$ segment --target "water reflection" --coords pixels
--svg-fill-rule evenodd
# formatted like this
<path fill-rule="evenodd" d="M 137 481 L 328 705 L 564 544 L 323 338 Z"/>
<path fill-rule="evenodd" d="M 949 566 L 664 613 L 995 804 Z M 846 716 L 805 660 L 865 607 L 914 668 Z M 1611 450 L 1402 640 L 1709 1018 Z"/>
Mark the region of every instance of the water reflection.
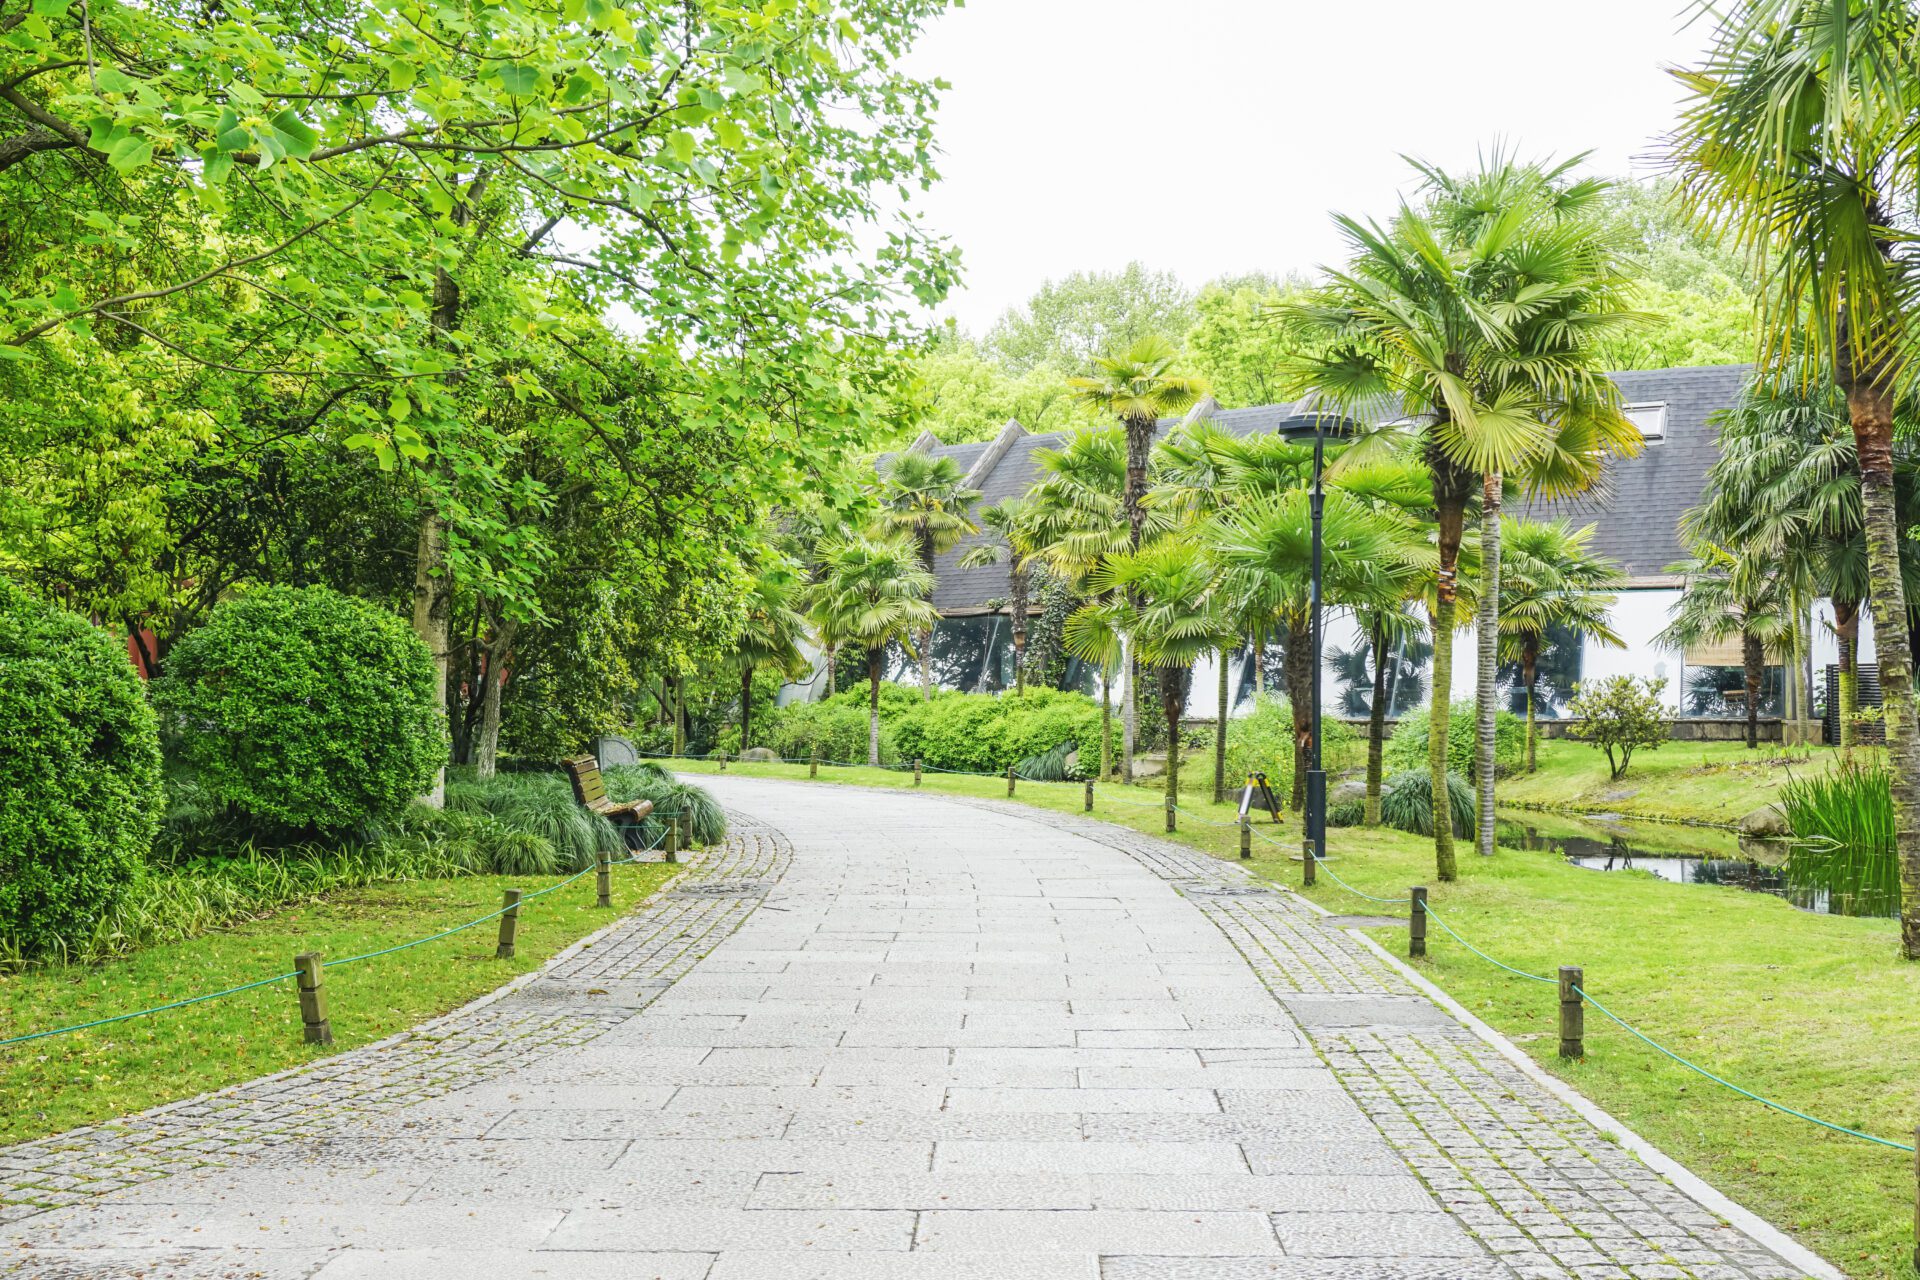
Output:
<path fill-rule="evenodd" d="M 1714 885 L 1779 896 L 1802 909 L 1820 913 L 1880 917 L 1897 915 L 1897 903 L 1837 865 L 1790 859 L 1788 841 L 1760 840 L 1725 832 L 1657 824 L 1575 823 L 1532 815 L 1507 814 L 1496 821 L 1496 843 L 1503 847 L 1554 852 L 1576 866 L 1603 871 L 1642 870 L 1674 883 Z"/>

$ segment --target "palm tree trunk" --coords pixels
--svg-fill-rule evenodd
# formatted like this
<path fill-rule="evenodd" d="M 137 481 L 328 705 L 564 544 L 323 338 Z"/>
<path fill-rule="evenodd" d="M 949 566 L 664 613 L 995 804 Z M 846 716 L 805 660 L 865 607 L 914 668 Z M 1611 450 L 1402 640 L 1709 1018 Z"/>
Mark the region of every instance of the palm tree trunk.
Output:
<path fill-rule="evenodd" d="M 1483 480 L 1481 520 L 1481 583 L 1476 628 L 1478 667 L 1476 689 L 1476 777 L 1478 805 L 1477 850 L 1482 857 L 1494 855 L 1494 826 L 1496 754 L 1499 595 L 1502 477 L 1497 473 L 1488 473 Z"/>
<path fill-rule="evenodd" d="M 1142 545 L 1144 529 L 1144 509 L 1142 501 L 1147 488 L 1147 473 L 1156 422 L 1152 417 L 1129 417 L 1123 419 L 1127 450 L 1125 481 L 1123 492 L 1123 509 L 1129 524 L 1130 547 L 1137 550 Z"/>
<path fill-rule="evenodd" d="M 741 728 L 740 751 L 744 752 L 752 745 L 750 737 L 753 668 L 749 666 L 742 670 L 741 701 Z"/>
<path fill-rule="evenodd" d="M 1452 882 L 1457 875 L 1447 777 L 1454 630 L 1457 602 L 1457 575 L 1466 504 L 1472 478 L 1435 447 L 1428 450 L 1435 494 L 1438 562 L 1433 628 L 1433 659 L 1430 709 L 1429 765 L 1437 879 Z"/>
<path fill-rule="evenodd" d="M 1180 741 L 1179 724 L 1184 708 L 1187 671 L 1178 667 L 1162 668 L 1160 677 L 1161 693 L 1168 731 L 1168 760 L 1166 794 L 1168 800 L 1177 805 L 1179 796 Z"/>
<path fill-rule="evenodd" d="M 1254 666 L 1254 693 L 1256 702 L 1266 692 L 1265 675 L 1265 646 L 1264 639 L 1257 630 L 1250 635 L 1249 644 Z"/>
<path fill-rule="evenodd" d="M 1368 746 L 1364 824 L 1376 828 L 1382 819 L 1380 815 L 1386 716 L 1387 712 L 1386 647 L 1387 640 L 1384 619 L 1375 621 L 1369 640 L 1372 662 L 1372 692 L 1369 711 Z"/>
<path fill-rule="evenodd" d="M 1016 567 L 1009 573 L 1009 587 L 1014 658 L 1014 668 L 1016 697 L 1024 698 L 1028 616 L 1028 584 L 1026 572 Z M 1011 549 L 1009 555 L 1018 556 Z"/>
<path fill-rule="evenodd" d="M 825 697 L 830 697 L 834 694 L 836 646 L 828 645 L 825 649 L 825 668 L 826 686 Z"/>
<path fill-rule="evenodd" d="M 1289 621 L 1287 642 L 1283 660 L 1283 668 L 1290 706 L 1294 744 L 1289 808 L 1297 812 L 1304 811 L 1307 749 L 1312 733 L 1311 707 L 1312 691 L 1311 682 L 1317 675 L 1312 666 L 1312 655 L 1308 640 L 1308 625 L 1304 619 Z"/>
<path fill-rule="evenodd" d="M 1899 561 L 1901 530 L 1894 500 L 1892 447 L 1892 395 L 1884 386 L 1854 384 L 1846 388 L 1861 477 L 1871 605 L 1873 612 L 1902 891 L 1902 955 L 1909 959 L 1920 959 L 1920 728 L 1916 727 L 1907 610 Z"/>
<path fill-rule="evenodd" d="M 1761 640 L 1751 632 L 1743 630 L 1741 635 L 1743 668 L 1746 693 L 1746 747 L 1756 750 L 1758 742 L 1758 704 L 1764 673 L 1764 650 Z"/>
<path fill-rule="evenodd" d="M 1526 640 L 1523 656 L 1523 674 L 1526 691 L 1526 746 L 1525 769 L 1531 775 L 1537 769 L 1536 748 L 1537 739 L 1536 700 L 1538 644 L 1537 638 L 1529 636 Z"/>
<path fill-rule="evenodd" d="M 1224 644 L 1218 649 L 1216 729 L 1214 748 L 1214 803 L 1218 804 L 1224 802 L 1226 792 L 1225 781 L 1226 738 L 1228 722 L 1229 675 L 1228 671 L 1229 651 Z"/>
<path fill-rule="evenodd" d="M 880 763 L 880 726 L 879 693 L 883 670 L 883 649 L 871 647 L 868 651 L 868 671 L 870 687 L 868 766 L 878 768 Z"/>
<path fill-rule="evenodd" d="M 1110 780 L 1112 767 L 1111 752 L 1112 724 L 1111 674 L 1108 668 L 1103 665 L 1100 673 L 1101 693 L 1101 737 L 1099 751 L 1099 777 L 1102 782 Z"/>
<path fill-rule="evenodd" d="M 1856 729 L 1854 722 L 1858 709 L 1857 676 L 1857 643 L 1861 602 L 1835 599 L 1833 603 L 1835 632 L 1839 650 L 1838 675 L 1839 706 L 1836 710 L 1837 738 L 1845 760 L 1850 760 Z"/>
<path fill-rule="evenodd" d="M 1122 637 L 1122 664 L 1125 671 L 1125 681 L 1122 703 L 1122 743 L 1121 782 L 1130 786 L 1133 779 L 1133 768 L 1137 723 L 1136 691 L 1138 682 L 1138 665 L 1133 656 L 1133 647 L 1130 637 Z"/>

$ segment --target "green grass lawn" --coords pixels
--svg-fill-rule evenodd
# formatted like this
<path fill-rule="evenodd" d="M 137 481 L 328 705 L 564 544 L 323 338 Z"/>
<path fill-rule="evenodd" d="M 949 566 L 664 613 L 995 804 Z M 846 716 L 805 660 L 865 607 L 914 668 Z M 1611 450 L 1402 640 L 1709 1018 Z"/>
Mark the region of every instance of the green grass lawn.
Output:
<path fill-rule="evenodd" d="M 1784 748 L 1766 743 L 1750 751 L 1741 743 L 1669 742 L 1656 750 L 1637 750 L 1625 777 L 1611 781 L 1603 754 L 1589 745 L 1556 739 L 1538 743 L 1538 772 L 1502 780 L 1498 790 L 1501 804 L 1731 826 L 1752 810 L 1776 800 L 1781 786 L 1793 775 L 1824 770 L 1840 753 L 1827 747 Z M 1863 757 L 1877 753 L 1862 749 L 1857 754 Z"/>
<path fill-rule="evenodd" d="M 1582 964 L 1593 995 L 1673 1049 L 1749 1089 L 1834 1122 L 1908 1142 L 1920 1117 L 1913 1085 L 1920 1047 L 1920 967 L 1897 959 L 1895 922 L 1810 915 L 1772 897 L 1716 886 L 1671 884 L 1641 872 L 1599 872 L 1572 867 L 1550 853 L 1503 850 L 1486 860 L 1461 843 L 1462 879 L 1448 886 L 1433 883 L 1431 842 L 1399 832 L 1349 829 L 1329 833 L 1333 870 L 1366 892 L 1399 897 L 1413 884 L 1429 884 L 1435 909 L 1476 945 L 1518 968 L 1549 975 L 1561 964 Z M 1557 1058 L 1555 991 L 1491 968 L 1435 928 L 1422 972 L 1556 1073 L 1712 1183 L 1861 1278 L 1912 1280 L 1914 1157 L 1826 1131 L 1751 1103 L 1666 1060 L 1589 1010 L 1586 1061 L 1568 1064 Z M 1747 766 L 1739 745 L 1676 745 L 1636 761 L 1632 779 L 1663 816 L 1696 818 L 1762 793 L 1769 766 Z M 1157 790 L 1100 788 L 1094 816 L 1159 835 L 1164 823 Z M 1530 790 L 1544 802 L 1555 776 L 1586 792 L 1598 753 L 1555 742 Z M 1256 841 L 1255 872 L 1298 886 L 1297 821 L 1280 828 L 1284 849 Z M 1235 857 L 1237 833 L 1184 818 L 1177 840 L 1221 857 Z M 1080 812 L 1080 785 L 1019 783 L 1016 798 L 1049 809 Z M 1224 823 L 1233 810 L 1209 804 L 1210 769 L 1188 769 L 1182 806 Z M 1004 797 L 1004 780 L 927 774 L 927 790 Z M 822 780 L 911 788 L 910 773 L 822 767 Z M 1310 896 L 1334 911 L 1376 910 L 1323 877 Z M 728 773 L 804 779 L 805 765 L 730 765 Z M 1383 946 L 1404 955 L 1405 931 L 1375 931 Z M 685 772 L 710 772 L 713 766 L 687 763 Z"/>
<path fill-rule="evenodd" d="M 614 868 L 612 911 L 595 907 L 595 878 L 591 873 L 521 909 L 514 960 L 494 959 L 498 925 L 493 921 L 410 950 L 326 971 L 334 1044 L 330 1051 L 305 1046 L 292 981 L 105 1027 L 0 1048 L 0 1144 L 26 1140 L 208 1091 L 371 1042 L 460 1005 L 540 965 L 557 952 L 613 920 L 663 884 L 679 868 L 645 863 Z M 332 958 L 364 953 L 430 934 L 499 909 L 504 888 L 541 889 L 553 880 L 487 876 L 400 883 L 334 894 L 225 930 L 94 966 L 58 967 L 0 976 L 0 1039 L 122 1013 L 288 971 L 297 952 L 317 950 Z"/>

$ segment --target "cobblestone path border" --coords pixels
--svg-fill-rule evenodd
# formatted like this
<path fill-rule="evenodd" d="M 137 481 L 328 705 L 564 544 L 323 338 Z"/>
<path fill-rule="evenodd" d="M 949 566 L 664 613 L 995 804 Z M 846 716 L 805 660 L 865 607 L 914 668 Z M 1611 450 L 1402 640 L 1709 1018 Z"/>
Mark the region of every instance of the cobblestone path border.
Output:
<path fill-rule="evenodd" d="M 351 1141 L 381 1115 L 518 1070 L 555 1052 L 591 1041 L 653 1000 L 744 921 L 759 903 L 759 891 L 781 877 L 791 857 L 791 845 L 778 830 L 740 815 L 729 814 L 729 836 L 631 913 L 564 951 L 541 970 L 458 1009 L 382 1041 L 219 1091 L 0 1150 L 0 1223 L 14 1222 L 126 1187 L 196 1168 L 215 1167 L 292 1142 Z"/>

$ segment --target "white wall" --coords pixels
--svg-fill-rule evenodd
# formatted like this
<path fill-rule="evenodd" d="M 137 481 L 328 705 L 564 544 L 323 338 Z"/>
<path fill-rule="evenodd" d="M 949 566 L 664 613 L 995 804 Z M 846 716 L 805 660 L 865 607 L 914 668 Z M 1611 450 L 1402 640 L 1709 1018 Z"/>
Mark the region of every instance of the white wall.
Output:
<path fill-rule="evenodd" d="M 1682 664 L 1680 652 L 1655 646 L 1652 639 L 1671 622 L 1672 608 L 1682 594 L 1678 589 L 1638 589 L 1621 591 L 1611 614 L 1613 628 L 1625 645 L 1624 649 L 1604 646 L 1590 637 L 1584 643 L 1582 654 L 1582 680 L 1595 680 L 1617 675 L 1667 679 L 1663 698 L 1671 714 L 1679 715 L 1682 697 Z"/>

